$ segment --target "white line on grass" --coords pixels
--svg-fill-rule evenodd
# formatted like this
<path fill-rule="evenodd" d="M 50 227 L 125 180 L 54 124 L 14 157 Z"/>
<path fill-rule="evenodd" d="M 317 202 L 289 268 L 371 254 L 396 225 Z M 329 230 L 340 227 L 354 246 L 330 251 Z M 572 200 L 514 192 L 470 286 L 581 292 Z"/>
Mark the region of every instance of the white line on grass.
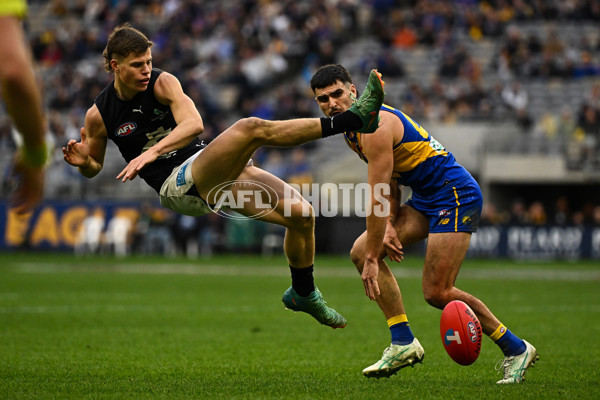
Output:
<path fill-rule="evenodd" d="M 97 273 L 146 274 L 235 276 L 269 276 L 276 277 L 289 276 L 289 269 L 284 267 L 229 266 L 209 264 L 170 264 L 150 265 L 142 263 L 116 263 L 109 266 L 101 266 L 81 264 L 37 263 L 20 263 L 12 265 L 16 271 L 26 273 L 84 273 L 88 272 Z M 466 279 L 479 279 L 483 280 L 496 279 L 557 281 L 600 281 L 600 271 L 580 270 L 567 270 L 545 269 L 541 268 L 523 268 L 481 269 L 465 268 L 459 273 L 459 278 Z M 359 278 L 357 271 L 351 267 L 316 267 L 314 274 L 318 277 L 351 278 Z M 396 267 L 391 269 L 395 276 L 401 278 L 419 278 L 423 275 L 420 268 L 410 268 Z"/>

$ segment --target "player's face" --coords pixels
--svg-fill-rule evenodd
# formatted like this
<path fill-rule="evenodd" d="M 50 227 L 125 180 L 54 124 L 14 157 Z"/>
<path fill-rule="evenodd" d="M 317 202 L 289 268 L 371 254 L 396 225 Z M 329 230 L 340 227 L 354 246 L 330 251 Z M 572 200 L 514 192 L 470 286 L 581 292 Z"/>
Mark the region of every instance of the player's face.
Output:
<path fill-rule="evenodd" d="M 345 111 L 349 109 L 356 98 L 356 87 L 352 84 L 345 84 L 338 80 L 335 84 L 329 86 L 324 88 L 319 88 L 315 89 L 315 98 L 321 110 L 326 116 L 330 117 Z"/>
<path fill-rule="evenodd" d="M 136 92 L 141 92 L 147 89 L 152 68 L 152 60 L 151 49 L 149 48 L 145 53 L 141 54 L 130 53 L 128 56 L 118 63 L 114 73 L 119 77 L 120 81 L 129 91 Z"/>

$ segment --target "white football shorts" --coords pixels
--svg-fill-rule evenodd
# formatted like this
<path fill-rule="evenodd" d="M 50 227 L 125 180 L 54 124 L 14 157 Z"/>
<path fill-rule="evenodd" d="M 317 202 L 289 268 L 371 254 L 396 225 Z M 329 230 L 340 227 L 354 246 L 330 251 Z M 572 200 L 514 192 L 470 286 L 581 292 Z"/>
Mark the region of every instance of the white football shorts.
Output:
<path fill-rule="evenodd" d="M 192 216 L 200 216 L 217 211 L 209 206 L 205 200 L 200 195 L 187 194 L 195 184 L 192 175 L 191 163 L 206 149 L 201 149 L 172 171 L 168 178 L 164 182 L 160 190 L 160 202 L 163 207 L 170 209 L 180 214 Z M 254 164 L 251 158 L 246 165 L 250 166 Z"/>
<path fill-rule="evenodd" d="M 193 162 L 204 150 L 203 148 L 190 157 L 183 163 L 174 169 L 170 175 L 164 182 L 160 190 L 160 202 L 163 207 L 170 209 L 180 214 L 192 216 L 201 216 L 213 211 L 200 196 L 191 195 L 187 194 L 194 184 L 191 166 Z"/>

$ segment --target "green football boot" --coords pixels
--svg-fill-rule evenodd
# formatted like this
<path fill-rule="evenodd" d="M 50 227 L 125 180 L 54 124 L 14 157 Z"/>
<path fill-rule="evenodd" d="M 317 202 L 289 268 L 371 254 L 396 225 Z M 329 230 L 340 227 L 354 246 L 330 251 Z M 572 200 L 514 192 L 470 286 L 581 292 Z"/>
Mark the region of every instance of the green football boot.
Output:
<path fill-rule="evenodd" d="M 343 328 L 346 326 L 347 322 L 343 316 L 333 309 L 327 306 L 319 289 L 315 287 L 315 290 L 305 297 L 299 296 L 292 286 L 285 291 L 282 300 L 286 308 L 295 311 L 305 312 L 314 317 L 317 321 L 334 329 L 337 328 Z"/>
<path fill-rule="evenodd" d="M 379 112 L 385 96 L 384 89 L 384 82 L 381 78 L 381 74 L 374 69 L 370 73 L 366 88 L 360 97 L 352 105 L 349 110 L 360 118 L 364 125 L 356 132 L 363 133 L 372 133 L 376 131 L 379 125 Z"/>

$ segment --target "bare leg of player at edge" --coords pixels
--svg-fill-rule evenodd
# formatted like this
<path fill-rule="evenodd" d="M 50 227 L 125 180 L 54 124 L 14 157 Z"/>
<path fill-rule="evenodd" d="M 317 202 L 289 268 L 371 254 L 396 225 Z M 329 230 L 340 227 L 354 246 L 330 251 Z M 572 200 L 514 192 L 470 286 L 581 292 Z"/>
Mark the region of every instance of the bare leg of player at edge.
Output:
<path fill-rule="evenodd" d="M 265 183 L 277 192 L 294 192 L 284 182 L 262 170 L 248 165 L 248 161 L 256 150 L 263 145 L 286 147 L 296 146 L 313 140 L 348 131 L 374 132 L 378 125 L 378 113 L 384 98 L 383 83 L 378 72 L 372 70 L 365 91 L 349 110 L 333 117 L 276 121 L 268 121 L 255 118 L 248 118 L 240 120 L 214 139 L 203 151 L 202 156 L 195 159 L 192 165 L 192 176 L 199 194 L 210 204 L 215 204 L 218 200 L 210 190 L 225 182 L 240 180 L 253 180 Z M 295 202 L 289 208 L 291 215 L 284 215 L 284 204 L 277 205 L 273 212 L 259 219 L 286 227 L 284 249 L 289 262 L 292 281 L 292 285 L 284 294 L 282 300 L 286 308 L 296 311 L 306 312 L 322 324 L 334 328 L 344 328 L 347 323 L 345 318 L 327 305 L 321 293 L 314 283 L 313 271 L 314 265 L 314 217 L 312 208 L 305 199 L 283 199 Z M 240 211 L 251 215 L 255 213 L 247 202 L 248 208 Z M 237 190 L 234 183 L 231 191 Z"/>

